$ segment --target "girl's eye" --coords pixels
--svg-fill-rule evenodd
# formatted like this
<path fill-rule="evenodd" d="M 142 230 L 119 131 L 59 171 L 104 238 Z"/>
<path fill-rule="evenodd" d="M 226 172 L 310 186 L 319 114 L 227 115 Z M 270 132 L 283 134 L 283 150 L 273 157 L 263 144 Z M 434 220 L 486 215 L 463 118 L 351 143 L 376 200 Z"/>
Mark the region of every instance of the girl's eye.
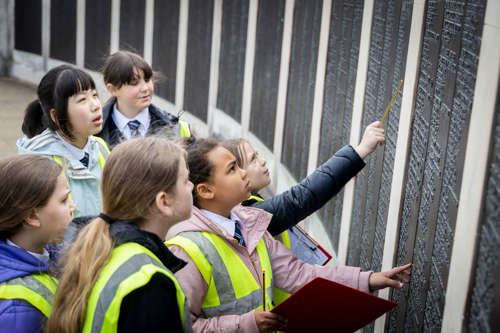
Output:
<path fill-rule="evenodd" d="M 79 99 L 78 98 L 77 103 L 79 103 L 83 102 L 87 99 L 84 97 L 83 97 Z"/>

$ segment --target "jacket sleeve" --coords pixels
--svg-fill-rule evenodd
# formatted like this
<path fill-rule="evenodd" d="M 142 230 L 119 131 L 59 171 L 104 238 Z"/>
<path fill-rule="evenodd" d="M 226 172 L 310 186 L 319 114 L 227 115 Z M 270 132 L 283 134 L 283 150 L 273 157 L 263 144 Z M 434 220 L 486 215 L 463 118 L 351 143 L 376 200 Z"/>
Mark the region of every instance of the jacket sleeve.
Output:
<path fill-rule="evenodd" d="M 209 318 L 205 319 L 200 317 L 202 303 L 208 288 L 206 283 L 194 262 L 184 250 L 176 246 L 169 246 L 169 249 L 178 257 L 187 262 L 186 266 L 175 273 L 175 276 L 182 288 L 189 303 L 193 328 L 193 332 L 215 333 L 224 332 L 259 333 L 255 320 L 254 311 L 249 312 L 242 315 L 228 315 Z"/>
<path fill-rule="evenodd" d="M 360 267 L 340 266 L 335 266 L 331 265 L 323 266 L 307 264 L 296 257 L 291 250 L 286 247 L 280 242 L 276 240 L 267 232 L 264 237 L 268 247 L 272 264 L 273 276 L 275 285 L 289 293 L 293 293 L 299 288 L 316 277 L 321 277 L 350 286 L 350 287 L 364 291 L 369 293 L 369 278 L 372 272 L 361 272 Z"/>
<path fill-rule="evenodd" d="M 255 202 L 250 206 L 264 210 L 274 215 L 267 230 L 274 236 L 295 225 L 302 220 L 315 212 L 340 191 L 349 180 L 353 177 L 365 166 L 365 162 L 361 159 L 352 146 L 348 145 L 338 151 L 326 162 L 319 167 L 310 175 L 286 191 L 261 202 Z"/>
<path fill-rule="evenodd" d="M 20 333 L 25 332 L 41 332 L 45 323 L 46 318 L 41 312 L 28 303 L 22 300 L 10 300 L 0 303 L 0 332 Z"/>

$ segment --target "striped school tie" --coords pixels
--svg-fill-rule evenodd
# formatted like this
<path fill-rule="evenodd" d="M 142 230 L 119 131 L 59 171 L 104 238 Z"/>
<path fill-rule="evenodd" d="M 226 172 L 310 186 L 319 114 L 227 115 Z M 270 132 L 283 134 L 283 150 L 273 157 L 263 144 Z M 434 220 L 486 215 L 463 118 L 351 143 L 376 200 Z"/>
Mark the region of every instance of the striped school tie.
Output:
<path fill-rule="evenodd" d="M 86 151 L 83 158 L 79 160 L 87 169 L 88 167 L 89 159 L 89 155 Z"/>
<path fill-rule="evenodd" d="M 139 130 L 139 128 L 141 123 L 137 120 L 132 120 L 127 123 L 127 125 L 129 128 L 131 132 L 131 137 L 136 137 L 140 135 Z"/>
<path fill-rule="evenodd" d="M 235 228 L 234 237 L 238 242 L 240 245 L 246 247 L 246 244 L 243 237 L 240 229 L 237 222 L 235 222 Z"/>

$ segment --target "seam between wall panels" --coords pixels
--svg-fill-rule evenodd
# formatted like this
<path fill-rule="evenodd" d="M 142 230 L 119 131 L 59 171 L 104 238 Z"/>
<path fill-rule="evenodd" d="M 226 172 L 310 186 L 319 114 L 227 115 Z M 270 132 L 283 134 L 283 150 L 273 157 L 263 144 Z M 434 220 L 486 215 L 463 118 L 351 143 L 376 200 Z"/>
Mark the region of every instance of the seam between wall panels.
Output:
<path fill-rule="evenodd" d="M 474 90 L 474 99 L 472 107 L 462 181 L 455 231 L 455 237 L 452 250 L 443 317 L 442 332 L 461 332 L 463 328 L 463 320 L 471 282 L 471 277 L 476 246 L 478 230 L 488 171 L 488 153 L 492 136 L 492 126 L 495 110 L 496 98 L 491 98 L 496 94 L 499 82 L 500 66 L 500 28 L 484 24 L 476 83 Z M 490 0 L 487 5 L 486 14 L 495 7 Z"/>
<path fill-rule="evenodd" d="M 286 102 L 288 82 L 291 47 L 293 24 L 295 0 L 286 0 L 285 9 L 284 25 L 282 43 L 279 80 L 275 128 L 274 143 L 273 142 L 274 164 L 273 177 L 272 181 L 273 191 L 275 194 L 279 185 L 278 182 L 278 172 L 280 172 L 282 149 L 283 138 L 286 107 Z"/>
<path fill-rule="evenodd" d="M 354 146 L 358 143 L 361 132 L 361 124 L 367 75 L 369 50 L 370 44 L 374 5 L 374 0 L 367 0 L 364 5 L 362 27 L 360 41 L 360 48 L 358 58 L 358 63 L 355 89 L 353 105 L 352 119 L 350 140 L 350 144 Z M 339 241 L 338 252 L 338 265 L 345 265 L 347 256 L 348 245 L 354 195 L 354 182 L 350 181 L 345 185 Z"/>
<path fill-rule="evenodd" d="M 424 22 L 425 6 L 425 0 L 420 1 L 416 1 L 413 5 L 412 21 L 408 46 L 408 56 L 405 68 L 405 84 L 403 90 L 403 96 L 400 117 L 394 164 L 394 171 L 391 186 L 385 239 L 381 271 L 385 271 L 391 269 L 394 263 L 394 258 L 398 240 L 400 209 L 403 197 L 405 173 L 410 139 L 411 120 L 413 115 L 419 69 Z M 386 315 L 378 318 L 375 323 L 374 332 L 379 333 L 384 332 Z M 389 299 L 389 289 L 379 290 L 379 296 L 386 299 Z"/>

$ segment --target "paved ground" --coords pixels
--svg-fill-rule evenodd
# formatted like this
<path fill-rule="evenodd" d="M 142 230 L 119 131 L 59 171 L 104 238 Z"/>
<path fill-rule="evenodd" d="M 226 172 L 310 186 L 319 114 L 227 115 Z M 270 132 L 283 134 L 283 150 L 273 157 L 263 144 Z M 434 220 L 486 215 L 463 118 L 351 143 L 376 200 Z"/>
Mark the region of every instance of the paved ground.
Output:
<path fill-rule="evenodd" d="M 0 158 L 17 153 L 15 142 L 22 134 L 21 127 L 24 111 L 27 105 L 36 98 L 36 87 L 33 85 L 18 81 L 10 78 L 0 77 Z"/>

